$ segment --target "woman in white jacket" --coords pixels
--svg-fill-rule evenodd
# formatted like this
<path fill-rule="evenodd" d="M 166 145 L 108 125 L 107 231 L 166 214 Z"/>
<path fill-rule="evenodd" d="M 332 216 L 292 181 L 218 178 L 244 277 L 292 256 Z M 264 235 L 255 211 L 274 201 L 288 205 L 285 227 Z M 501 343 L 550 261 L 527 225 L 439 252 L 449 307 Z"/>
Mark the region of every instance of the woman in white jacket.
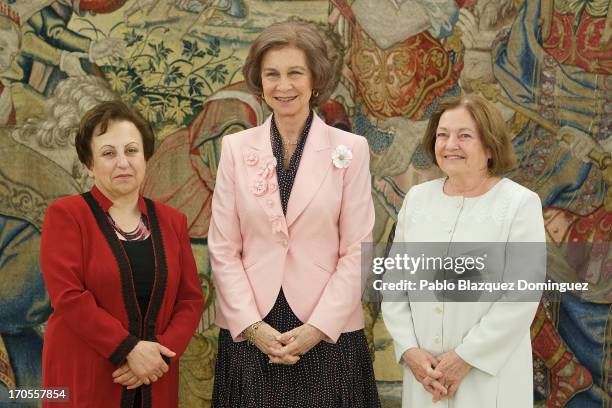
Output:
<path fill-rule="evenodd" d="M 535 193 L 500 175 L 511 169 L 515 161 L 508 130 L 499 112 L 481 97 L 463 95 L 443 101 L 430 119 L 423 145 L 447 177 L 417 185 L 408 192 L 398 217 L 394 245 L 396 251 L 402 242 L 441 243 L 448 245 L 465 242 L 500 243 L 535 243 L 535 263 L 529 262 L 534 273 L 542 279 L 545 273 L 545 235 L 540 199 Z M 513 301 L 504 294 L 498 301 L 464 302 L 449 302 L 443 298 L 428 302 L 416 301 L 412 293 L 407 301 L 391 301 L 386 296 L 382 306 L 385 323 L 394 341 L 397 359 L 404 367 L 403 408 L 445 407 L 454 408 L 529 408 L 533 406 L 532 366 L 529 328 L 537 308 L 537 298 L 533 296 L 525 301 Z M 520 261 L 515 254 L 503 257 L 502 269 Z"/>

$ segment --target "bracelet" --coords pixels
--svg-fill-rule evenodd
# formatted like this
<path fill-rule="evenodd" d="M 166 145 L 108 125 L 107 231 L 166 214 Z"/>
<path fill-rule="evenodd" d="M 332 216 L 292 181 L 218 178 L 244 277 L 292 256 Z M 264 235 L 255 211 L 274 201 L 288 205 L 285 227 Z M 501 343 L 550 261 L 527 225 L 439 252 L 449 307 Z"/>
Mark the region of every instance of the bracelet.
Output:
<path fill-rule="evenodd" d="M 262 321 L 258 321 L 249 326 L 248 328 L 244 330 L 242 334 L 245 339 L 251 344 L 254 345 L 255 343 L 256 332 L 259 327 L 265 322 Z"/>

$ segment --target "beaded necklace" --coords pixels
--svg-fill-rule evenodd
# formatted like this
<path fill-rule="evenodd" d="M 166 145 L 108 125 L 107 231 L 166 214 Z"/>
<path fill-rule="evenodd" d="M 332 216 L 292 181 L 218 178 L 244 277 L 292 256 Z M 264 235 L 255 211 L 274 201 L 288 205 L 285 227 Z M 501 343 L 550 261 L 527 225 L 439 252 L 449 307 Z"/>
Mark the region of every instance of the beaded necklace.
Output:
<path fill-rule="evenodd" d="M 135 229 L 131 231 L 127 232 L 121 229 L 115 222 L 109 213 L 106 213 L 107 218 L 115 231 L 124 238 L 128 241 L 141 241 L 146 239 L 150 236 L 150 231 L 147 225 L 146 217 L 142 214 L 139 222 Z"/>

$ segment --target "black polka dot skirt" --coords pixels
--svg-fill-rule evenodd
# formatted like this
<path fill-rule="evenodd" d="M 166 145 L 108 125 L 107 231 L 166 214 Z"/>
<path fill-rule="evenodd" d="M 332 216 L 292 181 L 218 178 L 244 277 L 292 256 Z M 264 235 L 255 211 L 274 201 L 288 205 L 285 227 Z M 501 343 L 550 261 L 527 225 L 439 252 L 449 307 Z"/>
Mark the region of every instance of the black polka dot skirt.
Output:
<path fill-rule="evenodd" d="M 218 350 L 212 404 L 213 408 L 373 408 L 380 406 L 372 365 L 364 332 L 360 330 L 342 334 L 335 345 L 323 341 L 308 352 L 294 365 L 268 364 L 268 356 L 247 342 L 234 343 L 228 330 L 221 329 L 218 341 Z M 294 314 L 281 290 L 274 306 L 264 321 L 280 332 L 285 332 L 303 324 Z"/>

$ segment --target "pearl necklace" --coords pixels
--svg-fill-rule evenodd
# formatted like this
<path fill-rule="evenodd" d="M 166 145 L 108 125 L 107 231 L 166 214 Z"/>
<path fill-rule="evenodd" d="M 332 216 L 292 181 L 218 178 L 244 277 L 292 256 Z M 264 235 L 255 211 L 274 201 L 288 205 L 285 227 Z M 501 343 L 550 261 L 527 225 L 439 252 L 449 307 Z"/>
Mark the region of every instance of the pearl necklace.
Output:
<path fill-rule="evenodd" d="M 272 117 L 271 132 L 275 135 L 280 139 L 283 150 L 283 161 L 288 163 L 291 161 L 291 157 L 289 155 L 290 146 L 297 146 L 301 140 L 305 138 L 309 131 L 313 120 L 313 111 L 310 112 L 300 136 L 294 141 L 288 139 L 281 135 L 275 123 L 274 116 Z"/>
<path fill-rule="evenodd" d="M 296 146 L 299 142 L 300 138 L 296 139 L 297 140 L 292 141 L 286 138 L 281 135 L 282 145 L 283 145 L 284 157 L 286 159 L 290 159 L 289 154 L 290 146 Z"/>

